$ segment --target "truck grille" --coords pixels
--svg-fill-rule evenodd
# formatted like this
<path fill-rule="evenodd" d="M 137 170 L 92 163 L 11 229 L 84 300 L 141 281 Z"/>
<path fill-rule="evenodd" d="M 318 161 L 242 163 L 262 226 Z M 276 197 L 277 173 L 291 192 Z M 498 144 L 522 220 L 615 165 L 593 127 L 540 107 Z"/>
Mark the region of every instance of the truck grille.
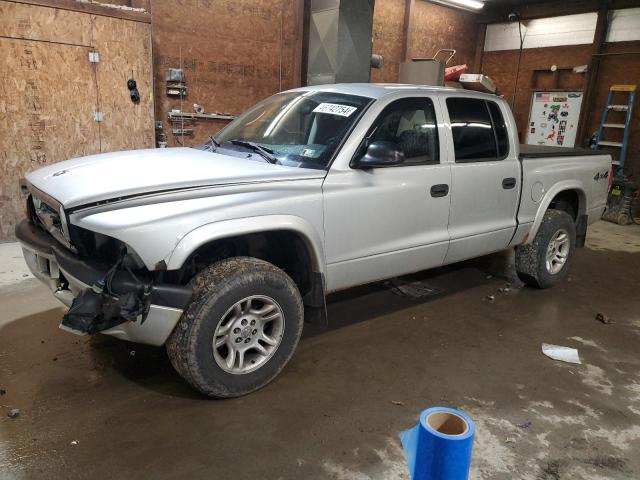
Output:
<path fill-rule="evenodd" d="M 42 198 L 32 191 L 27 200 L 27 207 L 31 221 L 39 227 L 53 236 L 54 239 L 70 250 L 75 251 L 71 243 L 67 232 L 66 221 L 60 216 L 64 213 L 60 205 L 54 203 L 53 199 L 49 199 L 45 202 Z"/>

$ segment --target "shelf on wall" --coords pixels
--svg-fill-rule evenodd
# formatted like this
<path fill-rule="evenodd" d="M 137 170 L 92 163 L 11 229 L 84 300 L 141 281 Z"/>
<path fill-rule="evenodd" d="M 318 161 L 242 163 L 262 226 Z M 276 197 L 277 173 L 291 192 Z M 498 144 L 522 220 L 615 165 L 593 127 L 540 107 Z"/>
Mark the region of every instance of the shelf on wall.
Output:
<path fill-rule="evenodd" d="M 224 120 L 232 120 L 236 118 L 235 116 L 222 114 L 212 113 L 178 112 L 169 111 L 168 116 L 169 120 L 174 119 L 201 119 Z"/>

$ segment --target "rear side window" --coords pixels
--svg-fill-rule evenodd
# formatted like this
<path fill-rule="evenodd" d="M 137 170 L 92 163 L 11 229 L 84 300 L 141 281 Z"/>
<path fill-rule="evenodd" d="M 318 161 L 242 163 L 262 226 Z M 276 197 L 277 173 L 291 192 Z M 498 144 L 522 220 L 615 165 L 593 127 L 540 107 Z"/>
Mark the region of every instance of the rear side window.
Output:
<path fill-rule="evenodd" d="M 448 98 L 446 102 L 450 117 L 456 162 L 490 161 L 503 158 L 508 151 L 508 138 L 506 124 L 497 104 L 480 99 L 466 98 Z"/>
<path fill-rule="evenodd" d="M 497 103 L 489 101 L 487 103 L 492 119 L 498 147 L 498 157 L 503 158 L 507 156 L 509 148 L 508 132 L 505 120 Z"/>

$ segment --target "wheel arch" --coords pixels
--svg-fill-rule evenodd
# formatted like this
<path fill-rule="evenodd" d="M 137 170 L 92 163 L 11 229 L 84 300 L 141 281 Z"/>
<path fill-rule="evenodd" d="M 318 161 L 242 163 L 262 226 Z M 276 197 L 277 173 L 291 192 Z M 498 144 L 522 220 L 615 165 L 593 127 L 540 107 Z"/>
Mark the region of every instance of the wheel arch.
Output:
<path fill-rule="evenodd" d="M 551 208 L 555 208 L 566 211 L 571 215 L 576 223 L 580 216 L 585 214 L 587 209 L 587 198 L 583 184 L 577 181 L 564 181 L 556 184 L 548 190 L 540 203 L 533 223 L 525 244 L 531 243 L 535 237 L 543 220 L 545 212 Z"/>
<path fill-rule="evenodd" d="M 324 275 L 325 271 L 323 247 L 319 234 L 307 221 L 299 217 L 284 215 L 270 215 L 229 220 L 207 224 L 191 231 L 180 240 L 167 261 L 167 270 L 182 270 L 198 255 L 208 255 L 213 258 L 218 257 L 245 255 L 269 261 L 289 274 L 299 287 L 302 295 L 311 294 L 317 299 L 320 295 L 324 296 Z M 214 252 L 222 248 L 231 249 L 229 254 Z"/>

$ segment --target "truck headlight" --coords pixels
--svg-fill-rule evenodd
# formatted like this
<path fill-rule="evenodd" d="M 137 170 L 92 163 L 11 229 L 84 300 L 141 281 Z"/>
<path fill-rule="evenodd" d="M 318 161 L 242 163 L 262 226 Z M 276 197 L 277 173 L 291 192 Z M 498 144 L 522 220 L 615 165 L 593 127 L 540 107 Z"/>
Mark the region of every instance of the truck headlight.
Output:
<path fill-rule="evenodd" d="M 59 211 L 61 230 L 64 237 L 68 242 L 71 242 L 71 239 L 67 222 L 67 219 L 63 206 L 59 206 Z"/>

